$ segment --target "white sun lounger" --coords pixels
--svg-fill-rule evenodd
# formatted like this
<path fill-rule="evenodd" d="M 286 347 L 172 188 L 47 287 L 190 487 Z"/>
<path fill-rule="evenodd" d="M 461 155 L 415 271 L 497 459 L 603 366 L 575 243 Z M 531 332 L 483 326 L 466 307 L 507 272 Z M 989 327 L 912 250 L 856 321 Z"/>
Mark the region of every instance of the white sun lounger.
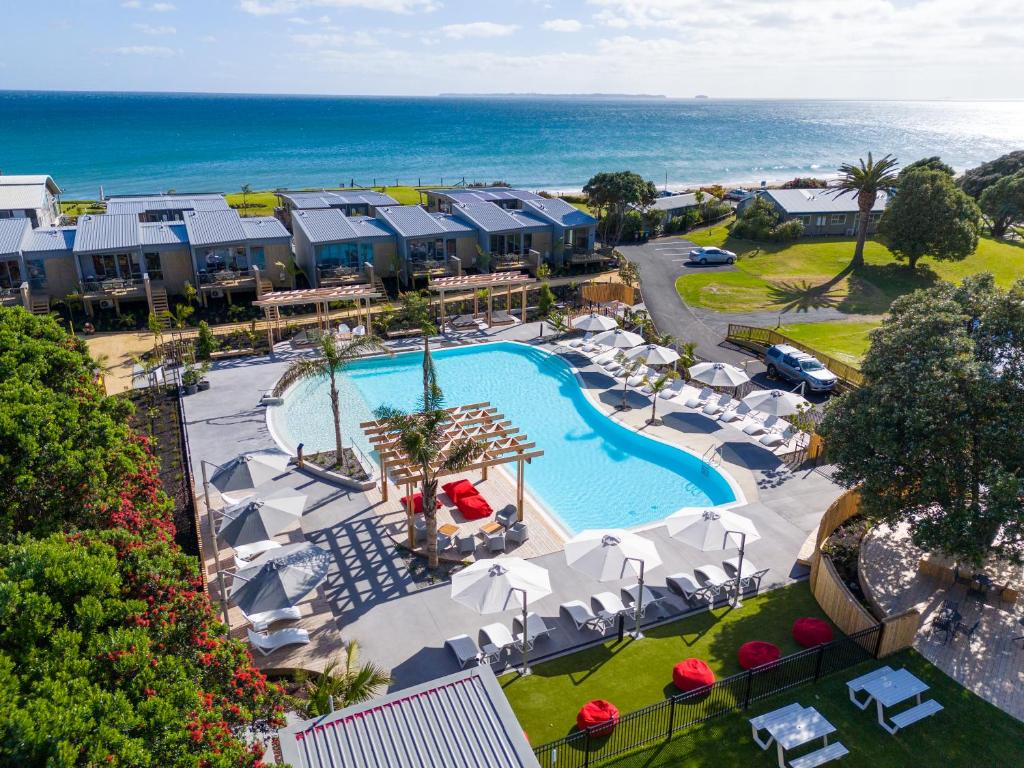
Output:
<path fill-rule="evenodd" d="M 656 593 L 649 587 L 645 585 L 643 589 L 643 603 L 641 611 L 641 617 L 643 617 L 648 608 L 652 608 L 658 606 L 662 601 L 666 599 L 666 595 Z M 639 584 L 633 584 L 626 587 L 622 590 L 628 597 L 630 601 L 629 610 L 635 616 L 635 609 L 639 588 Z"/>
<path fill-rule="evenodd" d="M 460 666 L 463 670 L 471 661 L 475 661 L 479 662 L 481 658 L 481 653 L 474 640 L 467 635 L 463 634 L 445 640 L 445 646 L 451 650 Z"/>
<path fill-rule="evenodd" d="M 611 592 L 603 592 L 593 596 L 592 600 L 597 604 L 599 617 L 609 616 L 613 619 L 620 614 L 628 613 L 628 610 L 619 596 Z"/>
<path fill-rule="evenodd" d="M 733 402 L 732 397 L 728 394 L 722 394 L 717 400 L 711 399 L 707 402 L 701 412 L 707 416 L 714 416 L 724 410 Z"/>
<path fill-rule="evenodd" d="M 578 339 L 571 340 L 568 342 L 568 346 L 576 348 L 580 347 L 584 345 L 589 344 L 594 334 L 588 331 L 584 336 Z"/>
<path fill-rule="evenodd" d="M 734 583 L 734 579 L 730 578 L 723 569 L 716 565 L 712 564 L 707 564 L 694 569 L 694 573 L 698 580 L 703 583 L 705 587 L 710 587 L 720 589 L 727 588 Z"/>
<path fill-rule="evenodd" d="M 742 420 L 752 412 L 750 406 L 742 402 L 728 408 L 719 415 L 719 420 L 726 423 Z"/>
<path fill-rule="evenodd" d="M 684 599 L 688 601 L 692 599 L 696 593 L 700 591 L 701 587 L 692 574 L 683 572 L 671 575 L 666 578 L 666 583 L 669 589 L 677 594 L 681 595 Z"/>
<path fill-rule="evenodd" d="M 788 444 L 797 434 L 798 430 L 791 425 L 781 432 L 772 432 L 764 435 L 759 439 L 759 443 L 763 446 L 770 448 L 774 448 Z"/>
<path fill-rule="evenodd" d="M 762 421 L 754 418 L 748 420 L 743 427 L 743 431 L 748 435 L 752 436 L 761 434 L 773 428 L 780 420 L 778 416 L 770 415 Z"/>
<path fill-rule="evenodd" d="M 247 630 L 249 643 L 264 656 L 268 655 L 281 648 L 289 645 L 304 644 L 309 644 L 309 634 L 305 629 L 297 628 L 287 628 L 264 634 L 256 633 L 251 629 Z"/>
<path fill-rule="evenodd" d="M 271 540 L 264 540 L 245 545 L 240 545 L 234 548 L 236 564 L 240 561 L 245 562 L 253 559 L 259 555 L 282 546 L 279 542 Z"/>
<path fill-rule="evenodd" d="M 606 627 L 605 623 L 595 615 L 588 605 L 579 600 L 575 600 L 560 604 L 560 612 L 564 611 L 574 623 L 577 630 L 590 629 L 601 631 Z"/>
<path fill-rule="evenodd" d="M 480 632 L 485 639 L 484 645 L 490 645 L 499 650 L 503 650 L 516 646 L 516 641 L 508 627 L 501 623 L 492 623 L 481 628 Z"/>
<path fill-rule="evenodd" d="M 702 408 L 713 394 L 713 390 L 709 387 L 704 387 L 697 395 L 689 399 L 685 403 L 685 405 L 690 408 Z"/>
<path fill-rule="evenodd" d="M 626 379 L 626 384 L 631 387 L 639 387 L 653 371 L 646 366 L 642 366 Z"/>
<path fill-rule="evenodd" d="M 267 611 L 250 615 L 243 612 L 244 618 L 252 625 L 252 629 L 256 632 L 261 632 L 266 631 L 271 624 L 282 621 L 293 621 L 301 619 L 301 611 L 297 605 L 276 610 Z"/>
<path fill-rule="evenodd" d="M 677 379 L 662 390 L 658 395 L 660 399 L 670 400 L 676 398 L 683 392 L 686 385 L 682 379 Z"/>

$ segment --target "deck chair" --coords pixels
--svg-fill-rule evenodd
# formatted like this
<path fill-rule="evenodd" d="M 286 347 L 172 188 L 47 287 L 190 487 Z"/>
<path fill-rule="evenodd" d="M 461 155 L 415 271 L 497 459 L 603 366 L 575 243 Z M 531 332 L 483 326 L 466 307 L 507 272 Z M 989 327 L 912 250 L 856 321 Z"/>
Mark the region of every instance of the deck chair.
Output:
<path fill-rule="evenodd" d="M 740 402 L 723 411 L 719 416 L 720 421 L 728 423 L 742 420 L 753 411 L 746 403 Z"/>
<path fill-rule="evenodd" d="M 658 395 L 659 398 L 667 400 L 671 400 L 679 396 L 682 392 L 686 385 L 682 379 L 677 379 L 662 390 Z"/>
<path fill-rule="evenodd" d="M 468 635 L 462 634 L 445 640 L 445 646 L 451 650 L 459 664 L 460 668 L 464 669 L 469 663 L 474 661 L 479 662 L 481 658 L 481 653 L 476 644 Z"/>
<path fill-rule="evenodd" d="M 281 648 L 289 645 L 306 644 L 310 643 L 309 634 L 305 629 L 297 628 L 287 628 L 264 634 L 260 634 L 251 629 L 247 630 L 249 643 L 263 655 L 266 656 Z"/>
<path fill-rule="evenodd" d="M 653 608 L 658 608 L 662 602 L 666 599 L 666 595 L 657 593 L 648 586 L 644 586 L 644 599 L 641 611 L 641 618 L 645 615 L 647 610 Z M 629 604 L 628 608 L 631 614 L 635 617 L 635 609 L 639 588 L 639 584 L 633 584 L 623 588 L 622 592 L 626 594 L 629 600 Z"/>
<path fill-rule="evenodd" d="M 499 651 L 503 651 L 514 646 L 516 641 L 508 627 L 500 623 L 492 623 L 481 628 L 480 633 L 484 639 L 483 645 L 491 645 Z"/>
<path fill-rule="evenodd" d="M 557 628 L 553 625 L 549 625 L 544 619 L 534 612 L 529 612 L 526 617 L 527 621 L 526 641 L 531 648 L 536 641 L 547 636 Z M 514 627 L 518 629 L 520 638 L 522 635 L 522 618 L 518 616 L 514 619 Z"/>
<path fill-rule="evenodd" d="M 584 336 L 578 339 L 573 339 L 568 342 L 568 346 L 575 348 L 580 347 L 589 343 L 593 337 L 593 333 L 587 332 Z"/>
<path fill-rule="evenodd" d="M 633 374 L 626 378 L 626 384 L 631 387 L 640 387 L 648 377 L 654 373 L 648 366 L 641 366 L 633 372 Z"/>
<path fill-rule="evenodd" d="M 301 619 L 301 612 L 298 606 L 292 606 L 276 610 L 267 611 L 250 615 L 243 612 L 244 619 L 252 625 L 252 629 L 256 632 L 265 632 L 271 624 L 283 621 L 295 621 Z"/>
<path fill-rule="evenodd" d="M 702 408 L 714 393 L 710 387 L 704 387 L 697 395 L 688 399 L 685 403 L 686 407 L 691 408 Z"/>
<path fill-rule="evenodd" d="M 271 540 L 264 540 L 244 545 L 240 545 L 234 548 L 236 562 L 237 560 L 248 561 L 253 559 L 263 553 L 282 546 L 279 542 Z"/>
<path fill-rule="evenodd" d="M 790 425 L 781 432 L 775 431 L 764 435 L 759 438 L 759 443 L 763 446 L 770 448 L 774 448 L 788 444 L 797 434 L 798 430 L 794 427 Z"/>
<path fill-rule="evenodd" d="M 628 610 L 619 596 L 611 592 L 596 593 L 591 599 L 597 605 L 599 613 L 604 613 L 613 616 L 617 616 L 620 614 L 628 613 Z"/>
<path fill-rule="evenodd" d="M 778 416 L 770 415 L 762 421 L 753 417 L 746 422 L 743 428 L 745 434 L 752 436 L 763 434 L 773 428 L 780 420 Z"/>
<path fill-rule="evenodd" d="M 573 622 L 577 630 L 590 629 L 600 631 L 605 628 L 606 624 L 600 620 L 586 604 L 579 600 L 575 600 L 560 604 L 560 612 L 566 613 Z"/>
<path fill-rule="evenodd" d="M 731 395 L 727 394 L 722 394 L 717 400 L 713 399 L 709 399 L 702 410 L 702 413 L 707 416 L 715 416 L 727 408 L 733 401 Z"/>
<path fill-rule="evenodd" d="M 666 584 L 669 590 L 681 596 L 688 602 L 701 590 L 701 586 L 692 574 L 684 572 L 668 576 L 666 579 Z"/>

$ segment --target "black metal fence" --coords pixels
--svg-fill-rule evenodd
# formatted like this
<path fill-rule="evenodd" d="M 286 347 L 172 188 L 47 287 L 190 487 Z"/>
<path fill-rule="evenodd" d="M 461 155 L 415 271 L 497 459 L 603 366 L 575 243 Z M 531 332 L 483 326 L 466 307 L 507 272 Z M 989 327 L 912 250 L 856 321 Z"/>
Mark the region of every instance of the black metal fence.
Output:
<path fill-rule="evenodd" d="M 754 703 L 853 666 L 876 655 L 883 628 L 880 624 L 828 643 L 784 657 L 773 663 L 726 678 L 702 689 L 676 695 L 622 716 L 611 735 L 602 735 L 600 725 L 534 748 L 535 754 L 542 768 L 587 768 L 598 765 L 611 758 L 661 740 L 668 740 L 676 733 L 701 723 L 747 709 Z"/>

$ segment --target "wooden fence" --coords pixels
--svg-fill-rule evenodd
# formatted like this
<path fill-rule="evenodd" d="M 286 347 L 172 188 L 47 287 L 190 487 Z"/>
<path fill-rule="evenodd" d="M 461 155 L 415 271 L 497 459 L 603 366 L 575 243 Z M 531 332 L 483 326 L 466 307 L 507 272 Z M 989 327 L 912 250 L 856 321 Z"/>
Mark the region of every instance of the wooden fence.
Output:
<path fill-rule="evenodd" d="M 862 386 L 865 380 L 860 370 L 776 331 L 771 329 L 735 324 L 728 324 L 727 340 L 740 346 L 762 352 L 770 346 L 778 344 L 788 344 L 815 356 L 833 373 L 838 377 L 842 386 L 846 388 L 856 388 Z"/>
<path fill-rule="evenodd" d="M 596 303 L 605 303 L 613 301 L 619 301 L 630 306 L 635 305 L 635 289 L 622 283 L 603 282 L 601 283 L 588 283 L 582 286 L 581 292 L 582 298 L 586 301 Z"/>

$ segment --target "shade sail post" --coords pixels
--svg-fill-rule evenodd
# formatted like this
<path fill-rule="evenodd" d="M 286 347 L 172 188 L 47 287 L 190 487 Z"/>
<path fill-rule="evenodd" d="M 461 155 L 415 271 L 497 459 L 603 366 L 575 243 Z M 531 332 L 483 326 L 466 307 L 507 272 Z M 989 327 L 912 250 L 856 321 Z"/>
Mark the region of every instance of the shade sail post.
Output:
<path fill-rule="evenodd" d="M 525 461 L 520 458 L 517 462 L 516 506 L 517 510 L 517 521 L 522 522 L 524 518 L 524 487 L 525 481 L 524 477 L 525 469 Z"/>

